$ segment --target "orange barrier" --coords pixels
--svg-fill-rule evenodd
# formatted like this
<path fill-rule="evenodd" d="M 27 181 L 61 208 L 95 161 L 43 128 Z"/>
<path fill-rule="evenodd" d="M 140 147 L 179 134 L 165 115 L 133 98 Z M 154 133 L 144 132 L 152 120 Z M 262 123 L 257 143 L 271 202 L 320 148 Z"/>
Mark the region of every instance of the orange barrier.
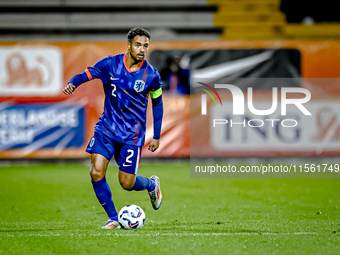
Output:
<path fill-rule="evenodd" d="M 24 54 L 24 49 L 34 49 L 38 51 L 42 49 L 50 50 L 54 55 L 53 50 L 60 53 L 62 71 L 60 77 L 58 92 L 52 95 L 43 91 L 45 87 L 32 84 L 9 87 L 5 87 L 8 81 L 8 69 L 4 55 L 0 55 L 0 60 L 3 66 L 0 76 L 0 106 L 4 107 L 8 105 L 53 104 L 64 102 L 75 105 L 81 105 L 85 113 L 83 130 L 84 134 L 83 144 L 61 149 L 52 148 L 25 149 L 13 146 L 7 149 L 4 145 L 0 152 L 0 158 L 16 158 L 20 157 L 33 158 L 53 158 L 58 157 L 62 158 L 89 157 L 84 150 L 89 140 L 93 134 L 94 126 L 103 110 L 103 103 L 104 95 L 100 80 L 95 80 L 84 84 L 70 97 L 63 94 L 62 89 L 72 76 L 83 71 L 100 59 L 108 55 L 115 55 L 126 51 L 126 42 L 108 43 L 65 43 L 43 42 L 0 42 L 0 52 L 8 52 L 7 57 L 12 53 L 17 52 Z M 151 42 L 151 50 L 194 49 L 242 49 L 295 48 L 301 52 L 301 70 L 303 78 L 340 78 L 340 70 L 336 68 L 340 60 L 340 41 L 284 41 L 217 41 L 195 42 Z M 149 154 L 146 149 L 152 135 L 152 115 L 149 108 L 147 124 L 146 144 L 142 154 L 146 157 L 186 157 L 190 155 L 190 100 L 185 96 L 171 97 L 164 94 L 164 118 L 162 131 L 161 148 L 155 153 Z M 326 93 L 325 98 L 340 93 L 339 85 L 321 88 Z M 35 72 L 39 69 L 32 66 L 37 60 L 33 60 L 32 65 L 28 67 L 28 71 Z M 20 69 L 17 74 L 24 73 L 24 69 Z M 55 72 L 53 79 L 59 74 Z M 236 155 L 236 152 L 228 155 Z M 0 119 L 0 129 L 2 128 Z"/>

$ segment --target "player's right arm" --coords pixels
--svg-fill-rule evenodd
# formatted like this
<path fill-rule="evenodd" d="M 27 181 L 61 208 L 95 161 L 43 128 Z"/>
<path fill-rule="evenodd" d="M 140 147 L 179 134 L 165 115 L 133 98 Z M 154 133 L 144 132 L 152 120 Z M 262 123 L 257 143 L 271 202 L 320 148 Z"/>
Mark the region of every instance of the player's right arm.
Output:
<path fill-rule="evenodd" d="M 73 95 L 73 91 L 74 92 L 76 88 L 72 83 L 68 83 L 64 89 L 63 90 L 64 93 L 68 95 Z"/>
<path fill-rule="evenodd" d="M 85 71 L 72 77 L 69 82 L 63 90 L 64 93 L 68 95 L 73 95 L 73 93 L 77 87 L 83 83 L 84 83 L 92 79 L 92 77 L 87 68 Z"/>
<path fill-rule="evenodd" d="M 94 66 L 86 68 L 85 71 L 72 77 L 69 82 L 63 90 L 64 93 L 68 95 L 73 95 L 73 93 L 78 86 L 84 83 L 93 79 L 100 78 L 101 80 L 103 71 L 106 69 L 109 58 L 107 57 L 98 61 Z"/>

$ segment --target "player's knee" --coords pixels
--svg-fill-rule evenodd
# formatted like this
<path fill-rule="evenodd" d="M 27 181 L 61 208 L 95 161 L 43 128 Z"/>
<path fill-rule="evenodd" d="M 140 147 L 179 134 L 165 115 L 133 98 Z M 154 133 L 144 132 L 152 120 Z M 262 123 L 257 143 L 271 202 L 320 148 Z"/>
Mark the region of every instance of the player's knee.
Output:
<path fill-rule="evenodd" d="M 122 187 L 124 189 L 128 191 L 132 191 L 134 186 L 134 183 L 132 183 L 128 181 L 124 180 L 125 181 L 120 180 L 120 184 Z"/>
<path fill-rule="evenodd" d="M 100 169 L 93 167 L 91 167 L 90 173 L 91 177 L 94 181 L 98 181 L 104 178 L 105 176 L 104 171 L 101 171 Z"/>

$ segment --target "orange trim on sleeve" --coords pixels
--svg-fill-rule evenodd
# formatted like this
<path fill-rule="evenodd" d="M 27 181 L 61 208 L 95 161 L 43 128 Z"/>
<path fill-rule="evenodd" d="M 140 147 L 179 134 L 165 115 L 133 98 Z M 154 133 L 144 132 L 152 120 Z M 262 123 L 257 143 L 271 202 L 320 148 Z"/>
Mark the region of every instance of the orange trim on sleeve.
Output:
<path fill-rule="evenodd" d="M 130 73 L 138 71 L 142 66 L 144 62 L 144 58 L 143 60 L 140 64 L 137 69 L 132 71 L 128 66 L 126 62 L 127 54 L 128 53 L 126 53 L 123 58 L 124 62 L 124 65 L 125 67 L 129 72 Z"/>
<path fill-rule="evenodd" d="M 85 71 L 87 76 L 89 80 L 93 80 L 93 78 L 89 70 L 86 68 Z"/>

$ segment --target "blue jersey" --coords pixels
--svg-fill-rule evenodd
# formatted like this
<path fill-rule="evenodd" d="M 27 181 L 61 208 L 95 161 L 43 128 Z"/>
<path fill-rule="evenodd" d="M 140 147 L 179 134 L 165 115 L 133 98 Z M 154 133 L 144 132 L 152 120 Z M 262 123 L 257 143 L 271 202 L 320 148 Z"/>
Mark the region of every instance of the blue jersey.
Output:
<path fill-rule="evenodd" d="M 95 127 L 95 132 L 100 132 L 110 137 L 114 140 L 122 143 L 140 146 L 144 145 L 146 126 L 146 113 L 148 102 L 148 96 L 150 92 L 154 94 L 161 90 L 162 82 L 158 71 L 145 60 L 143 60 L 137 69 L 133 71 L 126 65 L 126 54 L 119 54 L 121 55 L 109 56 L 99 60 L 93 67 L 88 67 L 85 71 L 89 80 L 97 78 L 102 80 L 105 93 L 105 97 L 104 112 L 100 117 Z"/>

